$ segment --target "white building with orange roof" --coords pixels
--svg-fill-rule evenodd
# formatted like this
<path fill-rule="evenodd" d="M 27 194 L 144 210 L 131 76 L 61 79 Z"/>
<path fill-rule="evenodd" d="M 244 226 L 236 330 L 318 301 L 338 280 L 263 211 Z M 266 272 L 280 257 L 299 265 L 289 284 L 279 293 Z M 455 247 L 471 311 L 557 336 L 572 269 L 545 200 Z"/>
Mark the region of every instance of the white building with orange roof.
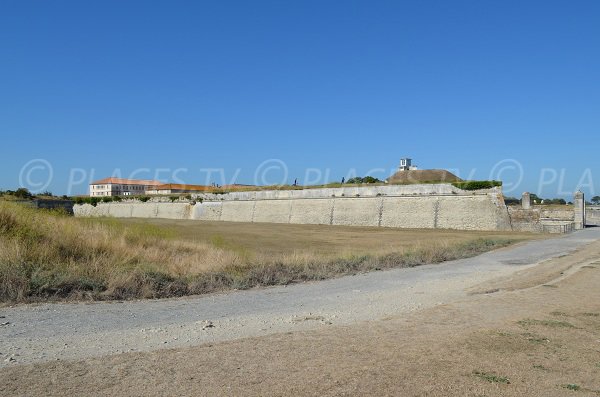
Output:
<path fill-rule="evenodd" d="M 90 184 L 90 196 L 93 197 L 118 196 L 141 195 L 145 194 L 147 190 L 154 188 L 163 184 L 162 182 L 153 180 L 141 180 L 110 177 L 95 181 Z"/>

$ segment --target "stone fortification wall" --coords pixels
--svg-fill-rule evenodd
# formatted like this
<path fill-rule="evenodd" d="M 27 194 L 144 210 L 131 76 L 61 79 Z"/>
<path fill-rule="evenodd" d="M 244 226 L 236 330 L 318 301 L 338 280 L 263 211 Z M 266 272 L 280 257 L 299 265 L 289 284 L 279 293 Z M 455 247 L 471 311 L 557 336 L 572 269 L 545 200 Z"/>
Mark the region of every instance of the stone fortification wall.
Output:
<path fill-rule="evenodd" d="M 148 202 L 144 203 L 140 202 L 124 202 L 116 203 L 98 203 L 95 207 L 89 204 L 75 205 L 74 210 L 75 216 L 90 217 L 100 217 L 139 218 L 155 218 L 178 219 L 191 219 L 193 206 L 188 203 L 172 203 L 160 202 L 162 203 Z"/>
<path fill-rule="evenodd" d="M 15 202 L 19 204 L 28 206 L 33 208 L 42 209 L 55 210 L 60 209 L 65 211 L 70 214 L 74 213 L 73 209 L 74 203 L 72 200 L 52 199 L 36 199 L 32 200 L 16 200 Z"/>
<path fill-rule="evenodd" d="M 499 188 L 466 192 L 447 184 L 426 184 L 420 185 L 363 187 L 352 187 L 282 191 L 239 192 L 223 194 L 198 194 L 191 203 L 145 202 L 98 203 L 96 207 L 87 204 L 75 206 L 76 216 L 101 216 L 188 219 L 214 221 L 257 222 L 395 227 L 400 228 L 437 228 L 467 230 L 511 230 L 510 219 Z"/>
<path fill-rule="evenodd" d="M 555 220 L 568 221 L 574 221 L 574 217 L 575 213 L 573 208 L 570 206 L 565 206 L 565 209 L 555 209 L 557 208 L 546 209 L 542 207 L 540 209 L 540 217 L 543 219 Z"/>
<path fill-rule="evenodd" d="M 510 219 L 513 230 L 518 231 L 554 233 L 568 233 L 575 230 L 575 210 L 573 206 L 565 206 L 562 208 L 539 206 L 526 206 L 528 208 L 523 208 L 523 206 L 512 206 L 508 207 Z"/>
<path fill-rule="evenodd" d="M 259 200 L 288 199 L 323 198 L 340 197 L 367 197 L 390 196 L 412 196 L 460 194 L 465 194 L 465 191 L 459 189 L 449 184 L 418 184 L 416 185 L 397 185 L 367 186 L 347 186 L 336 188 L 303 189 L 295 190 L 275 190 L 255 191 L 233 192 L 221 194 L 207 193 L 194 194 L 193 197 L 198 200 L 209 201 L 236 201 Z M 478 193 L 493 192 L 494 189 L 479 190 Z"/>
<path fill-rule="evenodd" d="M 516 231 L 533 232 L 542 232 L 543 228 L 541 222 L 540 213 L 542 212 L 538 209 L 525 209 L 518 207 L 509 206 L 508 210 L 512 227 L 512 229 Z"/>
<path fill-rule="evenodd" d="M 586 206 L 586 221 L 587 225 L 600 226 L 600 206 Z"/>

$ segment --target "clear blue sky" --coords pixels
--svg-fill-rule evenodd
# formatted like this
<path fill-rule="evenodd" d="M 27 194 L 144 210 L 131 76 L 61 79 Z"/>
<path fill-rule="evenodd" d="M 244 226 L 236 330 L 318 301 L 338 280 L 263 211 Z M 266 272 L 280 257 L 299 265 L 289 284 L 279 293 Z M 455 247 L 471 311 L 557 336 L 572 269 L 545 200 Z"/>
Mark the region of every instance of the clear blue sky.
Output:
<path fill-rule="evenodd" d="M 206 183 L 208 169 L 223 169 L 224 178 L 214 173 L 210 181 L 228 184 L 237 173 L 237 183 L 254 183 L 257 166 L 268 159 L 280 159 L 288 169 L 287 182 L 313 180 L 320 183 L 356 173 L 387 177 L 402 156 L 411 156 L 420 168 L 445 168 L 457 171 L 464 178 L 479 179 L 500 176 L 515 196 L 526 190 L 552 197 L 567 195 L 581 185 L 586 193 L 600 194 L 599 134 L 600 124 L 600 2 L 596 1 L 221 1 L 4 1 L 0 3 L 0 189 L 16 188 L 23 180 L 42 185 L 45 169 L 21 170 L 31 160 L 42 159 L 52 166 L 53 177 L 47 188 L 55 193 L 85 193 L 88 181 L 116 173 L 126 176 L 142 168 L 135 176 L 182 180 L 187 183 Z M 270 168 L 272 161 L 257 172 L 265 182 L 281 182 L 283 171 Z M 522 166 L 522 179 L 512 159 Z"/>

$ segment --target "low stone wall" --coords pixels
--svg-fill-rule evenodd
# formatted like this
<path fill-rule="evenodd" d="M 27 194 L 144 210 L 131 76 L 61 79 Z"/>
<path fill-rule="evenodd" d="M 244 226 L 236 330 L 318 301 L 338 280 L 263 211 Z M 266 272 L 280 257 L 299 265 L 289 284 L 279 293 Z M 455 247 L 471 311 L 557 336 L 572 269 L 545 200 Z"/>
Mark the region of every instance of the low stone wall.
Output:
<path fill-rule="evenodd" d="M 574 215 L 575 215 L 573 207 L 568 207 L 564 209 L 558 209 L 554 208 L 550 209 L 546 209 L 542 207 L 540 210 L 540 217 L 543 219 L 553 220 L 570 221 L 574 221 Z"/>
<path fill-rule="evenodd" d="M 574 224 L 575 212 L 573 207 L 567 207 L 563 209 L 555 208 L 547 208 L 543 206 L 536 206 L 528 208 L 529 209 L 515 206 L 509 206 L 508 209 L 512 229 L 516 231 L 520 231 L 544 233 L 568 233 L 574 230 Z"/>
<path fill-rule="evenodd" d="M 550 221 L 542 221 L 541 226 L 541 230 L 543 233 L 562 234 L 569 233 L 575 230 L 574 222 L 562 221 L 554 221 L 548 220 Z"/>
<path fill-rule="evenodd" d="M 586 209 L 586 221 L 587 225 L 598 226 L 600 226 L 600 206 L 587 206 Z"/>
<path fill-rule="evenodd" d="M 542 232 L 543 230 L 540 219 L 540 209 L 524 209 L 520 207 L 509 206 L 508 211 L 510 218 L 511 225 L 513 230 L 517 231 L 532 232 Z"/>
<path fill-rule="evenodd" d="M 95 207 L 89 204 L 75 205 L 74 210 L 75 216 L 88 217 L 147 218 L 187 219 L 191 219 L 192 209 L 192 205 L 188 203 L 160 203 L 148 202 L 144 203 L 140 202 L 123 202 L 119 203 L 98 203 Z"/>
<path fill-rule="evenodd" d="M 469 230 L 511 230 L 510 220 L 499 188 L 473 192 L 461 191 L 450 185 L 434 185 L 385 186 L 285 191 L 238 192 L 221 195 L 207 194 L 195 196 L 197 201 L 188 203 L 140 202 L 98 203 L 96 207 L 87 204 L 75 206 L 75 215 L 80 216 L 101 216 L 180 219 L 191 219 L 212 221 L 258 222 L 363 226 L 407 228 L 435 228 Z"/>
<path fill-rule="evenodd" d="M 36 199 L 32 200 L 18 200 L 14 202 L 34 208 L 41 209 L 60 209 L 65 211 L 70 214 L 74 214 L 74 203 L 72 200 L 50 199 Z"/>

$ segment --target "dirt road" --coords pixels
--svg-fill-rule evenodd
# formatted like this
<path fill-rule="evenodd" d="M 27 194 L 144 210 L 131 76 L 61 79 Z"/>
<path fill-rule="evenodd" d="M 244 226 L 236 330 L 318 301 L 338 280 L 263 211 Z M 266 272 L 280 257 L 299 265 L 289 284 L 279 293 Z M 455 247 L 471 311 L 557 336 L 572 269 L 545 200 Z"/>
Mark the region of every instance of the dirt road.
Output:
<path fill-rule="evenodd" d="M 295 393 L 311 395 L 524 395 L 563 395 L 573 389 L 593 396 L 600 387 L 600 332 L 600 241 L 600 230 L 592 229 L 559 238 L 534 242 L 469 259 L 434 266 L 379 272 L 316 283 L 168 301 L 26 306 L 1 309 L 2 321 L 0 349 L 4 369 L 0 369 L 0 391 L 16 395 L 51 394 L 90 394 L 167 395 L 287 395 Z M 142 352 L 113 354 L 134 349 Z"/>

